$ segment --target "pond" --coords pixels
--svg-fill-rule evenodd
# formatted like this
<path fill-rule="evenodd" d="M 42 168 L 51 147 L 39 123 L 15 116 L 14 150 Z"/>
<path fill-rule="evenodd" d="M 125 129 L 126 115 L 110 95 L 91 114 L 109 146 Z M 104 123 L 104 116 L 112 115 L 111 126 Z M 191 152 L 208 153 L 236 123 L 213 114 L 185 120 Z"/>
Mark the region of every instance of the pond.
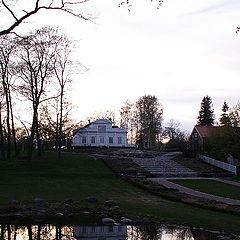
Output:
<path fill-rule="evenodd" d="M 3 240 L 74 240 L 192 240 L 196 239 L 203 240 L 211 239 L 209 240 L 220 239 L 224 240 L 231 239 L 240 239 L 240 236 L 229 235 L 222 233 L 213 232 L 197 229 L 192 229 L 188 227 L 181 227 L 161 225 L 141 225 L 137 226 L 117 225 L 85 225 L 77 226 L 69 225 L 59 226 L 47 224 L 19 226 L 7 224 L 0 224 L 0 239 Z"/>

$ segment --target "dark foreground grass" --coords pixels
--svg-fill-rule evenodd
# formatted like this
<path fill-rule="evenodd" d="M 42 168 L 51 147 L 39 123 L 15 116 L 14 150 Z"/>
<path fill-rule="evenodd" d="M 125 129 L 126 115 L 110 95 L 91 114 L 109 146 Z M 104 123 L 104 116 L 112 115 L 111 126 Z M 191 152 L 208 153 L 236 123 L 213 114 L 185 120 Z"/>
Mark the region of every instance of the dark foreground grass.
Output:
<path fill-rule="evenodd" d="M 228 184 L 227 184 L 213 180 L 197 179 L 180 179 L 176 180 L 170 180 L 173 182 L 195 190 L 211 194 L 224 197 L 235 199 L 240 199 L 240 187 L 235 186 Z"/>
<path fill-rule="evenodd" d="M 101 160 L 95 160 L 89 157 L 78 154 L 70 153 L 65 153 L 62 160 L 58 161 L 55 157 L 54 153 L 48 153 L 45 157 L 39 160 L 35 160 L 29 165 L 20 162 L 0 163 L 0 205 L 7 204 L 12 198 L 26 203 L 31 201 L 36 197 L 44 198 L 48 201 L 61 201 L 65 199 L 70 198 L 77 202 L 84 202 L 82 200 L 89 196 L 95 196 L 99 201 L 99 205 L 110 199 L 117 200 L 120 204 L 120 206 L 129 216 L 152 217 L 162 222 L 174 224 L 181 224 L 198 227 L 203 227 L 214 230 L 223 230 L 233 233 L 240 233 L 239 224 L 240 220 L 240 216 L 197 208 L 181 203 L 173 202 L 153 195 L 147 192 L 137 188 L 116 177 L 105 165 Z"/>

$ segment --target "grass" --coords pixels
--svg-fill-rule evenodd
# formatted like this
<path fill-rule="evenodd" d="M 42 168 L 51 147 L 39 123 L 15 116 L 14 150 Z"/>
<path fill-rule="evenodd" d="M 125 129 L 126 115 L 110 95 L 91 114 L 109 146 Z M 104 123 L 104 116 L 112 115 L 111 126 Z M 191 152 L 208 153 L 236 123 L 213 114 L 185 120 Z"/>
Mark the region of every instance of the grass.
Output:
<path fill-rule="evenodd" d="M 235 186 L 228 184 L 227 184 L 213 180 L 197 179 L 187 179 L 189 180 L 184 179 L 180 179 L 176 180 L 172 180 L 170 181 L 184 186 L 195 190 L 211 194 L 228 198 L 236 199 L 240 199 L 240 187 Z"/>
<path fill-rule="evenodd" d="M 43 159 L 35 160 L 28 166 L 22 162 L 13 161 L 8 163 L 4 162 L 0 162 L 0 204 L 3 205 L 8 203 L 12 199 L 16 199 L 24 203 L 28 203 L 36 197 L 44 198 L 48 201 L 60 201 L 69 198 L 82 203 L 82 200 L 89 196 L 95 196 L 99 201 L 99 205 L 103 204 L 106 200 L 113 199 L 119 202 L 121 209 L 130 216 L 153 217 L 159 221 L 172 224 L 179 224 L 205 228 L 213 230 L 223 230 L 233 233 L 240 233 L 239 224 L 240 220 L 240 216 L 217 212 L 190 206 L 182 203 L 173 202 L 153 195 L 145 191 L 135 187 L 116 177 L 105 165 L 101 160 L 95 160 L 84 155 L 69 153 L 64 153 L 61 161 L 57 160 L 54 153 L 48 153 Z"/>

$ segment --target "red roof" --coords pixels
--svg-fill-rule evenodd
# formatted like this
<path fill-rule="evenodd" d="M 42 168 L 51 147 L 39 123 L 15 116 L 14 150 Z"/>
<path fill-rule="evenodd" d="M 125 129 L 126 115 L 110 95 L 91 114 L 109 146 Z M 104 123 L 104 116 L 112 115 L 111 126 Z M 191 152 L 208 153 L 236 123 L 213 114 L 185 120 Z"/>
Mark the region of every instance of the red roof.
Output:
<path fill-rule="evenodd" d="M 202 138 L 208 138 L 212 136 L 215 131 L 217 127 L 211 126 L 212 125 L 207 126 L 203 125 L 196 125 L 195 128 L 196 130 Z"/>

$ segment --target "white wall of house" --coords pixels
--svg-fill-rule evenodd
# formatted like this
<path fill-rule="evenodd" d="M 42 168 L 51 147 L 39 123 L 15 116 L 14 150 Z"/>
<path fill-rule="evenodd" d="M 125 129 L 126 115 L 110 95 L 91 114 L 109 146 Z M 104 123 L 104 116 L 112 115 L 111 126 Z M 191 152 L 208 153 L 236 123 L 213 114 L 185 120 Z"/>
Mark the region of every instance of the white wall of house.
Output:
<path fill-rule="evenodd" d="M 86 146 L 99 147 L 103 146 L 110 147 L 124 147 L 128 146 L 127 141 L 127 132 L 125 128 L 119 128 L 115 126 L 113 126 L 111 121 L 109 120 L 101 119 L 93 122 L 78 130 L 74 135 L 72 139 L 72 147 L 81 147 Z"/>

